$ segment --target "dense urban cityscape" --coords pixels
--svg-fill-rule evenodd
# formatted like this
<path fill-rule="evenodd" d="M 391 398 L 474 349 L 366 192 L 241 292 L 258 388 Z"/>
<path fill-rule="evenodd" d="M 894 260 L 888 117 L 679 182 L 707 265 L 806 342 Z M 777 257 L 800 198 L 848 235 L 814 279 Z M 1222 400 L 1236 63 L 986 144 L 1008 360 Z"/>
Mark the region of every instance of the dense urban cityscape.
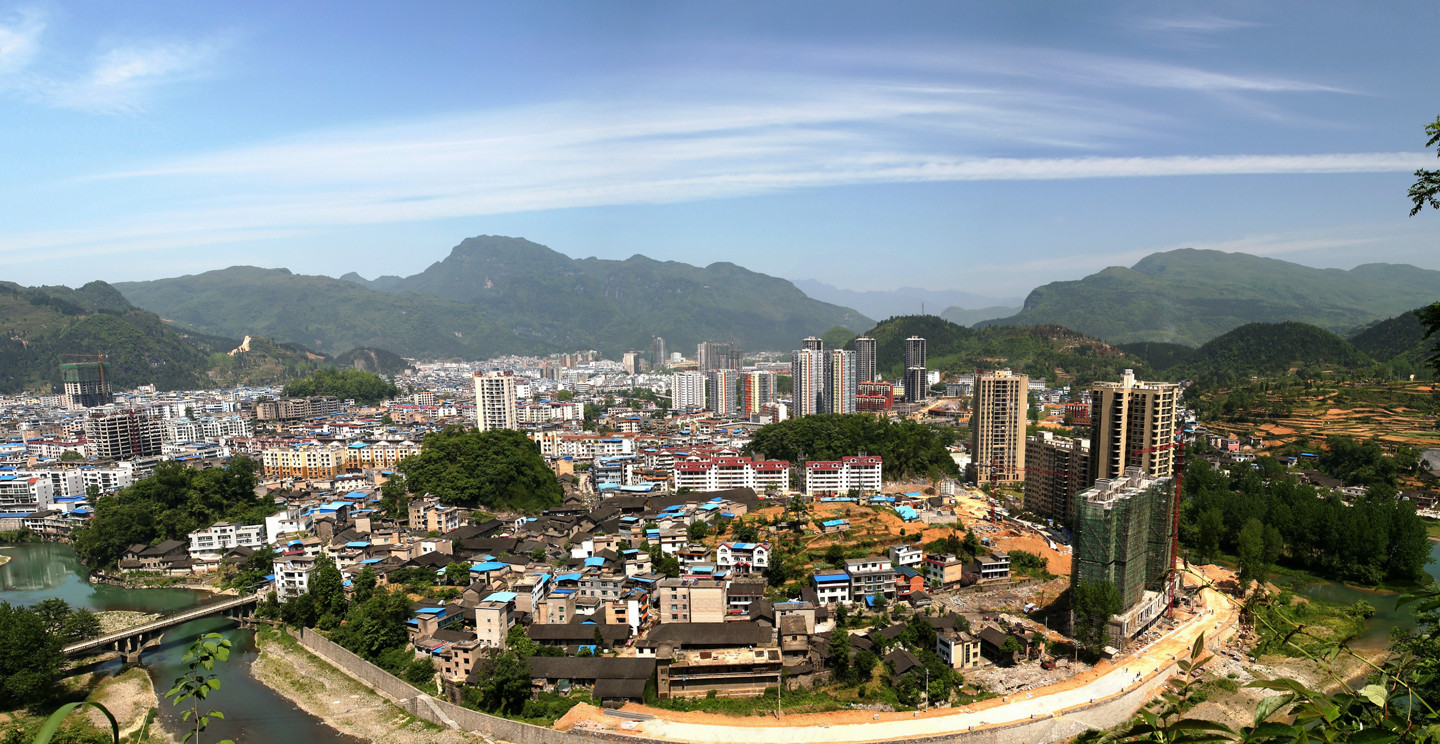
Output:
<path fill-rule="evenodd" d="M 1425 5 L 1073 6 L 1040 3 L 422 4 L 95 4 L 0 4 L 0 99 L 15 110 L 0 142 L 0 537 L 0 744 L 463 744 L 1085 744 L 1440 743 L 1440 167 L 1434 79 L 1420 61 L 1440 14 Z"/>

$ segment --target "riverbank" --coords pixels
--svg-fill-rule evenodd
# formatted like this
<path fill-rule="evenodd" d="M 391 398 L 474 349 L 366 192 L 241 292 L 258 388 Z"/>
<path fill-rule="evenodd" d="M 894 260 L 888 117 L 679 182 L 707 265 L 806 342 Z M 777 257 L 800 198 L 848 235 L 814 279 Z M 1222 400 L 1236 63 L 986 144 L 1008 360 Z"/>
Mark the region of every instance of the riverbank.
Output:
<path fill-rule="evenodd" d="M 472 740 L 462 732 L 438 727 L 409 715 L 366 686 L 308 652 L 289 636 L 274 628 L 262 628 L 256 635 L 255 643 L 260 653 L 250 668 L 253 678 L 295 705 L 340 733 L 367 741 L 391 744 L 458 744 Z"/>
<path fill-rule="evenodd" d="M 104 674 L 84 674 L 64 680 L 60 701 L 52 704 L 57 707 L 61 702 L 83 700 L 101 704 L 115 717 L 120 727 L 122 740 L 138 730 L 145 724 L 149 711 L 158 705 L 155 689 L 144 669 L 131 668 L 116 676 Z M 80 737 L 102 736 L 109 741 L 109 722 L 99 710 L 87 707 L 69 715 L 61 728 Z M 26 733 L 21 739 L 28 741 L 45 721 L 45 716 L 32 715 L 27 711 L 0 712 L 0 738 L 7 741 L 11 731 L 17 729 Z M 148 741 L 157 744 L 175 744 L 181 740 L 162 729 L 158 723 L 151 723 Z"/>
<path fill-rule="evenodd" d="M 108 610 L 94 613 L 100 625 L 100 635 L 103 636 L 121 630 L 149 623 L 159 618 L 159 614 L 122 610 Z"/>

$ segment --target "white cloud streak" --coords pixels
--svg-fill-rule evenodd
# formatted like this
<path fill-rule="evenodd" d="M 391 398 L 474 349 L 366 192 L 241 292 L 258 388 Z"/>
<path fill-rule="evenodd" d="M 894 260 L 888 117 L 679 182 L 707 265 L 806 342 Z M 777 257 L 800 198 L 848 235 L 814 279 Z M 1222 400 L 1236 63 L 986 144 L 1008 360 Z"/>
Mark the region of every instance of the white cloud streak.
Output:
<path fill-rule="evenodd" d="M 35 10 L 23 10 L 6 17 L 0 16 L 0 91 L 9 92 L 24 100 L 55 108 L 69 109 L 98 114 L 129 114 L 144 110 L 159 89 L 184 81 L 196 79 L 209 73 L 219 51 L 229 43 L 220 37 L 195 41 L 129 41 L 103 47 L 83 60 L 80 74 L 71 72 L 70 56 L 46 49 L 42 43 L 46 22 L 43 14 Z"/>

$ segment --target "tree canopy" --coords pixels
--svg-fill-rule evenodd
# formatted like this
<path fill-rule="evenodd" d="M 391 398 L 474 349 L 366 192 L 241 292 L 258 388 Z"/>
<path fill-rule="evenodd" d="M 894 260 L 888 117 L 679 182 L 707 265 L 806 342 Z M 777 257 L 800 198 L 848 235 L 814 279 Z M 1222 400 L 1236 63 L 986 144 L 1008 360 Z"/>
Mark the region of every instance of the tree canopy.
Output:
<path fill-rule="evenodd" d="M 342 399 L 352 399 L 362 405 L 370 405 L 397 396 L 400 392 L 396 386 L 384 378 L 373 373 L 354 369 L 337 370 L 322 368 L 303 378 L 288 383 L 283 390 L 284 395 L 300 397 L 313 396 L 332 396 Z"/>
<path fill-rule="evenodd" d="M 86 565 L 95 568 L 113 566 L 130 545 L 154 543 L 165 540 L 186 540 L 190 532 L 209 527 L 217 521 L 228 520 L 253 524 L 261 522 L 271 511 L 272 503 L 255 496 L 257 463 L 243 456 L 236 456 L 226 468 L 198 469 L 176 462 L 164 462 L 156 466 L 153 476 L 137 482 L 114 495 L 96 500 L 94 519 L 73 533 L 75 550 Z"/>
<path fill-rule="evenodd" d="M 412 493 L 434 493 L 445 503 L 496 510 L 535 511 L 560 504 L 563 490 L 554 474 L 547 466 L 536 444 L 522 432 L 509 430 L 474 431 L 451 427 L 425 436 L 420 454 L 406 459 L 398 464 Z"/>
<path fill-rule="evenodd" d="M 802 417 L 763 426 L 755 434 L 746 452 L 763 453 L 766 457 L 795 461 L 804 453 L 807 460 L 832 460 L 862 452 L 884 458 L 883 473 L 887 479 L 921 475 L 958 475 L 958 468 L 946 448 L 955 438 L 952 430 L 911 421 L 894 421 L 865 414 L 822 414 Z"/>

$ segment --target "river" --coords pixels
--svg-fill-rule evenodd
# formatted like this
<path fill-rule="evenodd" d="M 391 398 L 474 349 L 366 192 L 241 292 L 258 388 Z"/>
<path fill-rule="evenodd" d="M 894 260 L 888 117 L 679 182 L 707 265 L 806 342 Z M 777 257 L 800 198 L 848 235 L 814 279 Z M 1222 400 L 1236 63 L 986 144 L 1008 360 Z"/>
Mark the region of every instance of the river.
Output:
<path fill-rule="evenodd" d="M 183 668 L 179 661 L 189 643 L 200 633 L 219 632 L 233 643 L 230 660 L 215 667 L 222 686 L 210 699 L 210 706 L 225 713 L 225 720 L 212 720 L 204 735 L 204 742 L 229 738 L 241 744 L 292 742 L 300 744 L 355 744 L 361 740 L 340 734 L 254 679 L 248 672 L 257 654 L 253 631 L 240 629 L 234 621 L 216 617 L 183 624 L 165 634 L 160 644 L 143 652 L 141 663 L 146 668 L 159 695 L 163 695 Z M 0 553 L 12 559 L 0 567 L 0 601 L 29 606 L 51 597 L 63 599 L 73 607 L 95 611 L 122 610 L 161 612 L 194 605 L 205 599 L 204 593 L 183 589 L 133 589 L 88 583 L 87 573 L 70 546 L 51 542 L 0 546 Z M 157 702 L 166 730 L 184 732 L 179 709 L 166 701 Z M 120 669 L 118 660 L 110 669 Z"/>
<path fill-rule="evenodd" d="M 1362 599 L 1376 608 L 1377 612 L 1354 643 L 1355 647 L 1389 647 L 1392 628 L 1408 628 L 1414 626 L 1409 607 L 1398 607 L 1395 594 L 1363 589 L 1333 582 L 1318 582 L 1293 589 L 1298 594 L 1323 601 L 1350 605 Z M 1440 541 L 1431 541 L 1431 561 L 1426 567 L 1426 572 L 1440 582 Z"/>

